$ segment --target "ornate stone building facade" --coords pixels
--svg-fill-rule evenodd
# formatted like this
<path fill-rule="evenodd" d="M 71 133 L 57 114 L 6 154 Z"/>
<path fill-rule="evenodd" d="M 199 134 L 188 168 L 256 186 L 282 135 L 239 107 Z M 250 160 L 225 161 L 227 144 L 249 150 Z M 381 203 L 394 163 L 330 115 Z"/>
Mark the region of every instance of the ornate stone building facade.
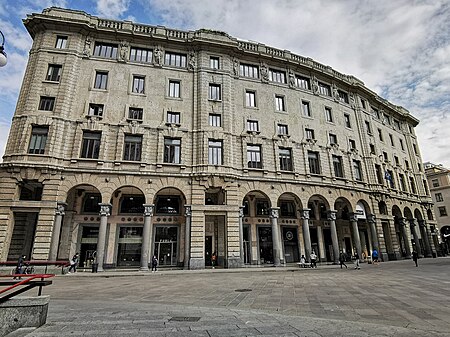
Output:
<path fill-rule="evenodd" d="M 162 266 L 179 266 L 195 269 L 211 265 L 211 255 L 216 252 L 218 266 L 231 268 L 252 265 L 293 263 L 315 251 L 321 261 L 336 262 L 341 251 L 368 257 L 377 248 L 385 261 L 409 257 L 413 248 L 430 257 L 435 247 L 431 239 L 430 226 L 435 222 L 414 128 L 419 122 L 403 108 L 392 104 L 378 96 L 355 77 L 342 74 L 311 59 L 261 44 L 239 40 L 221 32 L 208 30 L 186 31 L 98 18 L 79 11 L 50 8 L 24 19 L 24 24 L 34 40 L 0 172 L 0 260 L 13 260 L 24 253 L 35 259 L 66 259 L 76 251 L 81 252 L 81 266 L 89 266 L 95 257 L 100 268 L 133 266 L 146 270 L 151 256 L 156 255 Z"/>

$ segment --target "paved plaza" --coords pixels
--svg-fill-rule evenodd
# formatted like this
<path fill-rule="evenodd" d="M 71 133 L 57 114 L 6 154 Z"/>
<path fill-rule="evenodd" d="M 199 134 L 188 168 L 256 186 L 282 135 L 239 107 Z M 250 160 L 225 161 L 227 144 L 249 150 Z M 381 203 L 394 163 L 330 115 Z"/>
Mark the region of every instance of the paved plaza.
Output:
<path fill-rule="evenodd" d="M 337 266 L 321 266 L 317 269 L 279 268 L 253 268 L 234 270 L 172 271 L 144 272 L 107 272 L 99 274 L 81 273 L 59 276 L 54 279 L 54 284 L 44 289 L 44 293 L 51 296 L 47 324 L 26 336 L 239 336 L 406 336 L 450 336 L 450 258 L 433 259 L 420 259 L 418 269 L 411 260 L 383 263 L 376 265 L 362 264 L 361 270 L 354 270 L 350 264 L 348 269 L 341 269 Z"/>

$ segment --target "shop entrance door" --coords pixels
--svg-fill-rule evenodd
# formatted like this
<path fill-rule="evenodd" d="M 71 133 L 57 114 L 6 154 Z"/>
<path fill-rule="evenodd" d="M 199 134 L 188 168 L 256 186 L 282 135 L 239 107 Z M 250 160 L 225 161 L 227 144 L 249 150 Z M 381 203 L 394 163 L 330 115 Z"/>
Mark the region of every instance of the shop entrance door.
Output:
<path fill-rule="evenodd" d="M 177 240 L 178 234 L 178 226 L 156 226 L 155 243 L 155 247 L 154 254 L 158 260 L 159 266 L 173 266 L 177 264 L 177 255 L 178 244 Z"/>
<path fill-rule="evenodd" d="M 143 227 L 135 227 L 121 226 L 119 231 L 118 248 L 117 266 L 140 266 L 141 251 L 142 241 Z"/>
<path fill-rule="evenodd" d="M 95 259 L 97 246 L 99 227 L 98 225 L 82 225 L 81 233 L 80 256 L 80 268 L 90 268 Z"/>
<path fill-rule="evenodd" d="M 207 266 L 211 266 L 212 264 L 212 262 L 211 257 L 213 252 L 212 249 L 212 236 L 205 236 L 205 265 Z"/>
<path fill-rule="evenodd" d="M 27 259 L 32 259 L 32 255 L 34 239 L 37 221 L 39 213 L 29 212 L 14 212 L 14 226 L 9 248 L 7 260 L 10 261 L 17 261 L 20 256 L 25 255 L 27 256 Z"/>
<path fill-rule="evenodd" d="M 266 263 L 269 264 L 273 263 L 273 250 L 272 231 L 271 227 L 258 227 L 259 244 L 260 256 L 259 256 L 261 265 Z"/>

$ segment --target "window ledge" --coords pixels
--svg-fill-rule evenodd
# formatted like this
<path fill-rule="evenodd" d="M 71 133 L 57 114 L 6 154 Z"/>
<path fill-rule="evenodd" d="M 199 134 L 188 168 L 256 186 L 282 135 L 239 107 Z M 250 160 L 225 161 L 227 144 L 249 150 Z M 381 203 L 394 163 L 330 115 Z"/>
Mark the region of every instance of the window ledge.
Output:
<path fill-rule="evenodd" d="M 42 83 L 57 84 L 61 83 L 59 82 L 61 81 L 55 81 L 47 80 L 43 80 Z"/>
<path fill-rule="evenodd" d="M 141 119 L 127 118 L 127 122 L 132 122 L 143 123 L 143 120 Z"/>

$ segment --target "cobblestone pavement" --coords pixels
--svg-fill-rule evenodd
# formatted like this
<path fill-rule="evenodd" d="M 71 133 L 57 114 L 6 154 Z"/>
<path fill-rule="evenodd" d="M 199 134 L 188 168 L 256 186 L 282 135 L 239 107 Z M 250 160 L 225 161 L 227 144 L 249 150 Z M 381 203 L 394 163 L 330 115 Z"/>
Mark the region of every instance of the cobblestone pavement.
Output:
<path fill-rule="evenodd" d="M 420 259 L 418 269 L 411 260 L 383 263 L 376 265 L 363 264 L 361 270 L 341 269 L 336 266 L 321 266 L 317 269 L 277 268 L 253 268 L 234 270 L 179 271 L 137 272 L 107 272 L 99 274 L 81 273 L 55 277 L 53 285 L 45 288 L 43 293 L 51 296 L 47 324 L 26 336 L 248 336 L 403 336 L 414 337 L 433 336 L 450 337 L 450 258 L 433 259 Z"/>

